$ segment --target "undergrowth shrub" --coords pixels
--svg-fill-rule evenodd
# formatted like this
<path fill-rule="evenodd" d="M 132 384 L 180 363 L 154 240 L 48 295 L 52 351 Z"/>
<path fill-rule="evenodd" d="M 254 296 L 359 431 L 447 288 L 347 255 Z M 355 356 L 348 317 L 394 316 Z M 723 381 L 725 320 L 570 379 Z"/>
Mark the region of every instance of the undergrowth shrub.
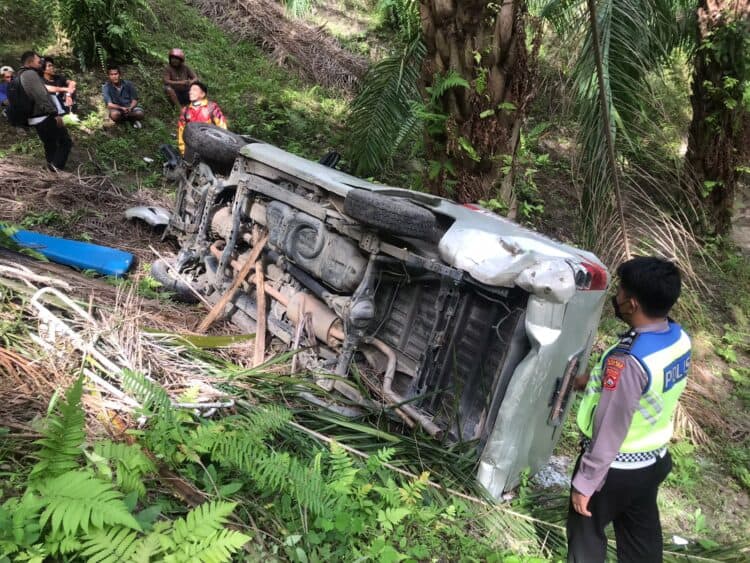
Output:
<path fill-rule="evenodd" d="M 284 541 L 272 547 L 273 553 L 293 561 L 380 561 L 384 562 L 428 560 L 446 553 L 462 554 L 463 560 L 500 561 L 504 559 L 470 508 L 462 503 L 444 498 L 427 484 L 430 475 L 426 472 L 414 479 L 397 479 L 393 471 L 385 467 L 394 454 L 392 449 L 382 449 L 365 461 L 355 459 L 335 442 L 327 449 L 320 446 L 302 448 L 288 423 L 292 415 L 287 409 L 276 406 L 260 407 L 250 413 L 233 415 L 217 421 L 196 421 L 187 417 L 161 416 L 172 408 L 162 403 L 158 412 L 152 412 L 151 425 L 140 437 L 148 448 L 192 483 L 204 483 L 207 494 L 232 495 L 233 500 L 241 501 L 258 525 Z M 147 395 L 160 396 L 157 386 L 143 378 L 137 385 Z M 182 435 L 179 447 L 175 448 L 163 437 L 169 432 Z"/>
<path fill-rule="evenodd" d="M 108 62 L 124 63 L 129 61 L 137 54 L 146 50 L 145 42 L 142 37 L 145 19 L 154 20 L 154 15 L 147 0 L 57 0 L 57 18 L 63 30 L 72 43 L 73 52 L 83 67 L 98 65 L 104 68 Z"/>
<path fill-rule="evenodd" d="M 20 495 L 11 496 L 0 505 L 0 562 L 19 561 L 39 562 L 50 559 L 69 561 L 116 562 L 155 561 L 173 562 L 196 561 L 228 561 L 250 538 L 243 534 L 226 528 L 226 523 L 236 504 L 222 501 L 206 502 L 176 520 L 159 520 L 160 505 L 145 506 L 139 501 L 145 497 L 144 478 L 155 475 L 156 467 L 139 446 L 101 441 L 90 447 L 85 443 L 84 414 L 80 402 L 84 384 L 80 378 L 69 390 L 55 413 L 49 417 L 36 454 L 38 461 L 29 474 L 25 489 Z"/>
<path fill-rule="evenodd" d="M 51 14 L 49 8 L 49 3 L 41 0 L 3 0 L 0 4 L 0 22 L 2 22 L 2 34 L 0 38 L 0 43 L 20 39 L 27 39 L 32 38 L 36 41 L 46 36 L 51 28 Z M 10 63 L 15 68 L 17 62 L 3 61 L 2 65 Z"/>

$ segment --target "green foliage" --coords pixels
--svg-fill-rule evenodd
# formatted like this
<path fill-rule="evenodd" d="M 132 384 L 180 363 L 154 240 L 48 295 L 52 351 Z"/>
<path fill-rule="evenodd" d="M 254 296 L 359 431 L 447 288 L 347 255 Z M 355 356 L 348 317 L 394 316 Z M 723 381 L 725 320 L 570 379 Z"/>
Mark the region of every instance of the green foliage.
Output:
<path fill-rule="evenodd" d="M 415 142 L 419 127 L 419 121 L 413 109 L 415 103 L 421 102 L 421 96 L 417 86 L 425 47 L 419 38 L 404 46 L 402 51 L 372 65 L 363 79 L 360 92 L 352 103 L 348 122 L 349 138 L 347 157 L 353 164 L 355 174 L 367 176 L 380 172 L 389 166 L 397 152 Z"/>
<path fill-rule="evenodd" d="M 666 481 L 676 486 L 684 492 L 690 493 L 694 490 L 700 479 L 701 473 L 701 468 L 696 458 L 696 447 L 689 442 L 684 440 L 675 444 L 670 447 L 670 453 L 673 463 L 673 469 Z"/>
<path fill-rule="evenodd" d="M 117 487 L 125 493 L 136 492 L 140 498 L 146 497 L 146 489 L 142 479 L 144 475 L 154 473 L 156 469 L 154 464 L 151 460 L 142 450 L 138 444 L 115 443 L 104 439 L 94 444 L 93 454 L 88 457 L 106 477 L 111 478 L 113 469 Z"/>
<path fill-rule="evenodd" d="M 632 173 L 632 183 L 641 187 L 654 179 L 649 174 L 677 172 L 673 162 L 645 149 L 641 140 L 660 134 L 661 118 L 654 109 L 654 84 L 648 79 L 667 63 L 672 50 L 690 43 L 694 7 L 683 0 L 628 0 L 619 2 L 604 0 L 596 2 L 600 46 L 594 45 L 589 14 L 584 2 L 571 2 L 564 0 L 550 0 L 539 12 L 551 21 L 560 35 L 566 51 L 573 49 L 575 53 L 572 76 L 579 132 L 583 218 L 581 233 L 585 245 L 603 252 L 615 246 L 611 238 L 603 235 L 614 216 L 612 193 L 615 181 L 614 173 L 623 176 L 621 156 L 626 155 L 630 166 L 623 179 L 626 185 Z M 604 98 L 610 120 L 607 124 L 600 99 L 595 60 L 596 48 L 602 56 Z M 618 169 L 614 169 L 607 151 L 607 136 L 614 142 Z"/>
<path fill-rule="evenodd" d="M 419 3 L 415 0 L 379 0 L 376 8 L 383 26 L 386 26 L 395 31 L 399 39 L 406 43 L 410 43 L 421 37 L 421 24 L 419 10 Z"/>
<path fill-rule="evenodd" d="M 54 478 L 79 467 L 80 460 L 83 453 L 83 444 L 85 440 L 84 417 L 80 404 L 83 388 L 83 380 L 81 376 L 66 392 L 65 399 L 59 407 L 59 413 L 49 417 L 44 437 L 34 443 L 42 447 L 37 454 L 39 460 L 33 468 L 30 475 L 30 479 L 45 479 Z"/>
<path fill-rule="evenodd" d="M 517 202 L 517 218 L 524 222 L 531 222 L 544 212 L 544 206 L 535 177 L 539 169 L 550 165 L 550 154 L 537 152 L 537 146 L 539 138 L 549 125 L 546 121 L 536 125 L 528 131 L 522 131 L 515 157 L 508 155 L 502 155 L 502 171 L 505 176 L 513 171 L 514 183 L 513 189 Z M 487 200 L 480 200 L 480 205 L 492 211 L 505 215 L 509 209 L 508 203 L 497 197 Z"/>
<path fill-rule="evenodd" d="M 41 0 L 4 0 L 0 5 L 0 19 L 3 23 L 3 32 L 1 42 L 16 39 L 26 40 L 33 37 L 35 41 L 42 39 L 50 31 L 51 21 L 49 3 Z M 7 64 L 4 60 L 3 64 Z"/>
<path fill-rule="evenodd" d="M 159 456 L 173 461 L 174 468 L 193 481 L 203 472 L 211 474 L 206 483 L 208 490 L 221 490 L 225 484 L 239 479 L 244 482 L 243 495 L 256 520 L 264 517 L 264 526 L 271 526 L 271 535 L 282 537 L 284 541 L 273 549 L 291 561 L 354 560 L 396 561 L 429 559 L 445 553 L 460 553 L 468 560 L 502 560 L 491 538 L 473 533 L 467 527 L 480 529 L 484 524 L 473 520 L 471 509 L 458 502 L 445 500 L 428 486 L 429 473 L 425 472 L 415 479 L 397 480 L 392 472 L 383 466 L 393 458 L 394 449 L 381 449 L 364 462 L 353 458 L 335 441 L 327 451 L 320 448 L 293 452 L 298 436 L 289 432 L 290 413 L 282 407 L 254 408 L 249 414 L 226 417 L 220 421 L 183 422 L 187 427 L 179 458 L 169 458 L 169 452 L 154 451 Z M 523 532 L 530 552 L 544 551 L 536 542 L 535 528 L 524 523 Z M 160 431 L 153 427 L 142 437 L 157 448 L 162 442 L 151 436 Z M 514 533 L 520 529 L 516 523 Z"/>
<path fill-rule="evenodd" d="M 0 224 L 0 247 L 15 251 L 19 251 L 23 249 L 12 237 L 18 230 L 14 227 L 3 224 Z"/>
<path fill-rule="evenodd" d="M 378 0 L 377 11 L 383 26 L 389 27 L 396 32 L 396 52 L 372 65 L 362 80 L 360 91 L 352 103 L 348 123 L 348 159 L 352 161 L 355 175 L 370 176 L 380 173 L 389 167 L 397 154 L 405 151 L 408 156 L 415 155 L 424 118 L 418 110 L 424 105 L 419 86 L 419 79 L 426 48 L 421 38 L 421 25 L 418 2 L 414 0 Z"/>
<path fill-rule="evenodd" d="M 707 32 L 698 48 L 697 56 L 702 58 L 704 62 L 709 68 L 717 66 L 721 69 L 721 74 L 703 83 L 706 94 L 716 105 L 725 109 L 732 119 L 732 126 L 738 129 L 742 127 L 742 114 L 750 112 L 750 19 L 740 12 L 735 13 L 729 4 L 722 15 L 722 23 L 707 26 Z M 706 119 L 711 123 L 716 123 L 717 133 L 721 133 L 718 115 L 709 115 Z"/>
<path fill-rule="evenodd" d="M 123 496 L 112 484 L 98 478 L 90 471 L 73 470 L 55 477 L 45 479 L 38 487 L 42 500 L 43 511 L 40 517 L 40 526 L 44 528 L 49 523 L 52 536 L 56 536 L 61 531 L 68 537 L 76 536 L 79 531 L 87 533 L 94 528 L 103 528 L 118 524 L 137 530 L 141 528 L 122 500 Z"/>
<path fill-rule="evenodd" d="M 727 448 L 725 453 L 729 466 L 730 472 L 747 491 L 750 491 L 750 440 L 746 439 L 744 443 L 736 446 L 732 445 Z"/>
<path fill-rule="evenodd" d="M 293 17 L 299 18 L 309 13 L 314 6 L 315 0 L 284 0 L 284 3 L 287 13 Z"/>
<path fill-rule="evenodd" d="M 104 68 L 108 62 L 128 62 L 137 54 L 145 50 L 145 45 L 143 36 L 145 19 L 154 19 L 149 3 L 145 0 L 57 0 L 57 18 L 61 26 L 71 41 L 74 53 L 84 67 L 98 65 Z"/>
<path fill-rule="evenodd" d="M 175 562 L 192 561 L 219 562 L 228 561 L 250 538 L 243 534 L 226 528 L 229 516 L 236 506 L 232 503 L 210 502 L 199 506 L 176 520 L 153 522 L 161 510 L 149 507 L 135 515 L 137 498 L 146 492 L 141 480 L 156 472 L 156 468 L 139 446 L 102 441 L 94 444 L 93 449 L 84 452 L 84 414 L 80 403 L 83 385 L 81 377 L 67 392 L 56 413 L 49 417 L 37 455 L 39 461 L 32 470 L 24 493 L 6 499 L 0 507 L 0 561 L 7 561 L 12 554 L 14 560 L 42 561 L 46 558 L 69 561 L 83 559 L 87 561 L 112 563 L 151 561 Z M 159 404 L 158 394 L 151 389 L 151 404 Z M 113 481 L 112 466 L 117 476 Z"/>

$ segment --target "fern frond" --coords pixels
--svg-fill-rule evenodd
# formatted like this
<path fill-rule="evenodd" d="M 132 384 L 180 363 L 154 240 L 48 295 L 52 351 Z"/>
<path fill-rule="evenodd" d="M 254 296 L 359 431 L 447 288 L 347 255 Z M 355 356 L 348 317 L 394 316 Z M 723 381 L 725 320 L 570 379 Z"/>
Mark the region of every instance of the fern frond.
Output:
<path fill-rule="evenodd" d="M 401 506 L 401 493 L 399 488 L 393 479 L 389 477 L 385 482 L 384 486 L 375 486 L 374 489 L 382 498 L 387 505 L 391 507 L 396 507 Z"/>
<path fill-rule="evenodd" d="M 427 489 L 429 481 L 429 472 L 425 471 L 420 474 L 419 477 L 399 488 L 401 499 L 405 505 L 413 506 L 421 502 L 423 497 L 424 491 Z"/>
<path fill-rule="evenodd" d="M 354 461 L 340 445 L 335 441 L 331 443 L 329 461 L 331 473 L 328 484 L 331 489 L 342 494 L 350 494 L 356 477 L 359 471 L 354 465 Z"/>
<path fill-rule="evenodd" d="M 300 504 L 316 514 L 322 514 L 332 506 L 334 498 L 319 471 L 285 452 L 281 453 L 271 451 L 254 432 L 241 427 L 215 435 L 215 441 L 210 446 L 211 458 L 216 462 L 227 465 L 241 471 L 251 478 L 258 490 L 285 492 L 291 495 Z M 210 433 L 205 432 L 201 435 L 206 438 Z"/>
<path fill-rule="evenodd" d="M 132 548 L 129 558 L 122 560 L 127 563 L 149 563 L 155 560 L 158 555 L 162 553 L 170 546 L 174 547 L 171 538 L 166 533 L 171 530 L 171 523 L 167 522 L 158 522 L 154 525 L 154 529 L 146 536 L 136 541 Z"/>
<path fill-rule="evenodd" d="M 380 448 L 375 455 L 370 456 L 367 460 L 367 469 L 372 472 L 377 470 L 392 460 L 396 453 L 395 448 Z"/>
<path fill-rule="evenodd" d="M 122 381 L 124 389 L 128 392 L 132 394 L 135 399 L 143 405 L 144 414 L 168 413 L 171 409 L 171 401 L 167 393 L 161 386 L 145 377 L 143 374 L 125 369 L 123 372 Z"/>
<path fill-rule="evenodd" d="M 138 547 L 138 532 L 126 527 L 114 527 L 105 531 L 100 530 L 86 536 L 81 555 L 90 563 L 119 563 L 133 558 Z"/>
<path fill-rule="evenodd" d="M 202 539 L 210 536 L 215 532 L 222 529 L 236 505 L 236 503 L 221 501 L 212 501 L 200 505 L 193 509 L 183 518 L 176 520 L 173 524 L 173 537 L 177 545 L 197 539 Z"/>
<path fill-rule="evenodd" d="M 40 517 L 40 524 L 43 528 L 49 522 L 53 534 L 61 529 L 69 536 L 80 530 L 87 534 L 90 528 L 102 528 L 106 524 L 113 525 L 118 524 L 136 530 L 140 530 L 140 526 L 122 501 L 122 494 L 114 488 L 112 484 L 98 479 L 90 471 L 71 471 L 40 483 L 39 488 L 45 508 Z"/>
<path fill-rule="evenodd" d="M 220 563 L 231 561 L 233 553 L 237 552 L 246 543 L 250 541 L 251 537 L 236 531 L 223 529 L 214 532 L 204 538 L 195 538 L 189 542 L 181 544 L 178 552 L 165 557 L 165 562 L 180 563 L 184 561 L 192 561 L 210 563 Z"/>
<path fill-rule="evenodd" d="M 450 69 L 445 75 L 436 74 L 433 80 L 432 86 L 427 88 L 427 90 L 430 94 L 431 99 L 434 103 L 438 102 L 447 91 L 454 88 L 470 88 L 469 82 L 464 78 L 454 69 Z"/>
<path fill-rule="evenodd" d="M 83 388 L 83 380 L 80 376 L 75 383 L 67 390 L 64 401 L 59 405 L 58 414 L 50 416 L 43 434 L 43 438 L 34 442 L 42 447 L 37 453 L 39 460 L 30 473 L 30 480 L 41 478 L 55 477 L 79 467 L 81 457 L 83 452 L 82 447 L 85 440 L 85 433 L 84 426 L 85 416 L 80 404 Z"/>
<path fill-rule="evenodd" d="M 141 499 L 145 495 L 146 489 L 142 479 L 144 475 L 155 472 L 156 467 L 149 457 L 144 454 L 139 444 L 132 445 L 105 440 L 94 444 L 94 452 L 100 456 L 114 463 L 116 467 L 116 482 L 119 489 L 125 493 L 136 491 Z"/>
<path fill-rule="evenodd" d="M 77 537 L 66 534 L 61 530 L 56 533 L 49 534 L 45 539 L 45 550 L 51 555 L 65 555 L 77 552 L 81 549 L 82 545 Z"/>
<path fill-rule="evenodd" d="M 27 492 L 22 498 L 10 498 L 0 506 L 0 555 L 4 552 L 9 553 L 20 547 L 31 547 L 38 539 L 40 534 L 39 513 L 43 506 L 43 502 L 33 494 Z"/>
<path fill-rule="evenodd" d="M 275 405 L 268 405 L 254 410 L 243 418 L 243 422 L 242 427 L 247 431 L 253 432 L 255 436 L 263 437 L 267 437 L 277 432 L 284 427 L 291 418 L 291 414 L 289 410 L 283 407 Z"/>

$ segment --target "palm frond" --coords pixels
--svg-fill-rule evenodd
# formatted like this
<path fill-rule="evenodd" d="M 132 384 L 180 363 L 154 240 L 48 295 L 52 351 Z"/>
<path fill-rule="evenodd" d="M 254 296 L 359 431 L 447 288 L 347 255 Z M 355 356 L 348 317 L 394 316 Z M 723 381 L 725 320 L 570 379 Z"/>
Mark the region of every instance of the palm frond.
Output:
<path fill-rule="evenodd" d="M 597 16 L 596 24 L 600 34 L 604 105 L 600 99 L 600 89 L 597 77 L 596 48 L 592 36 L 592 27 L 582 3 L 569 0 L 552 0 L 539 9 L 566 38 L 565 43 L 579 46 L 573 73 L 573 85 L 577 101 L 577 115 L 580 122 L 578 170 L 584 181 L 581 200 L 583 219 L 583 243 L 601 251 L 611 250 L 602 241 L 612 242 L 612 237 L 601 237 L 604 232 L 621 238 L 623 234 L 616 222 L 613 195 L 615 176 L 631 162 L 623 157 L 639 150 L 641 134 L 645 126 L 656 131 L 658 123 L 643 119 L 655 95 L 646 77 L 657 71 L 673 49 L 685 43 L 686 3 L 682 0 L 599 0 L 595 3 Z M 613 167 L 607 151 L 608 138 L 612 140 L 617 152 L 617 167 Z"/>
<path fill-rule="evenodd" d="M 348 124 L 350 133 L 347 157 L 353 164 L 355 174 L 369 176 L 381 171 L 389 165 L 397 151 L 416 135 L 419 122 L 413 110 L 413 103 L 421 100 L 418 84 L 422 60 L 426 51 L 421 39 L 415 39 L 400 52 L 373 65 L 363 79 L 361 90 L 353 102 Z"/>

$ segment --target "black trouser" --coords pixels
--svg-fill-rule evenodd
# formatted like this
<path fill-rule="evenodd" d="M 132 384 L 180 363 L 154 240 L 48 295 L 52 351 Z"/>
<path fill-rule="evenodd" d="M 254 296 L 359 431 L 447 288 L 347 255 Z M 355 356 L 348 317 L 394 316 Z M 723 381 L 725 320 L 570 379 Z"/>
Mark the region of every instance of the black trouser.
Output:
<path fill-rule="evenodd" d="M 44 146 L 46 159 L 47 162 L 60 170 L 64 169 L 66 163 L 73 144 L 71 139 L 65 127 L 58 127 L 56 120 L 54 116 L 49 116 L 43 121 L 35 126 L 38 135 Z"/>
<path fill-rule="evenodd" d="M 588 506 L 591 517 L 579 515 L 570 504 L 567 522 L 568 550 L 568 562 L 583 563 L 600 563 L 605 561 L 607 545 L 605 529 L 610 522 L 614 525 L 617 549 L 617 559 L 619 563 L 662 563 L 663 541 L 657 502 L 658 488 L 672 469 L 671 457 L 668 453 L 654 464 L 645 468 L 630 470 L 610 469 L 601 490 L 591 496 Z M 580 456 L 573 473 L 578 470 Z"/>

